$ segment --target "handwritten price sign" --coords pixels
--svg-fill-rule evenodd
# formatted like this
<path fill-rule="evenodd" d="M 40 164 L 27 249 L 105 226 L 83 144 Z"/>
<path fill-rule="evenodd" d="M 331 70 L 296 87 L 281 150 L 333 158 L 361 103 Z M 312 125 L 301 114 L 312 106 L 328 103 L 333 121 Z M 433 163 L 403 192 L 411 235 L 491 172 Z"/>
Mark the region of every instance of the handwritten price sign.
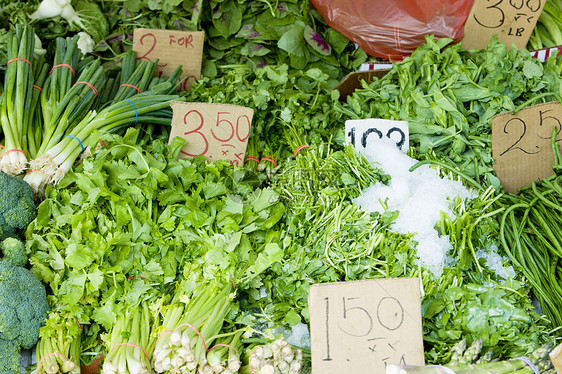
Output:
<path fill-rule="evenodd" d="M 177 136 L 184 138 L 187 142 L 181 152 L 180 157 L 188 157 L 192 158 L 201 155 L 205 156 L 210 161 L 215 161 L 220 159 L 227 160 L 236 165 L 242 165 L 250 133 L 253 114 L 253 109 L 240 106 L 224 104 L 171 102 L 173 112 L 172 127 L 170 135 L 170 141 Z"/>
<path fill-rule="evenodd" d="M 387 138 L 394 142 L 402 152 L 406 153 L 409 147 L 409 130 L 407 121 L 399 121 L 380 119 L 363 119 L 361 120 L 347 120 L 345 123 L 345 137 L 346 143 L 352 144 L 355 148 L 360 153 L 369 147 L 373 141 L 379 140 L 383 138 Z"/>
<path fill-rule="evenodd" d="M 520 49 L 525 47 L 546 2 L 546 0 L 475 0 L 466 22 L 464 29 L 464 37 L 462 41 L 463 47 L 467 49 L 476 48 L 486 48 L 491 38 L 494 34 L 498 34 L 498 40 L 506 43 L 509 49 L 514 44 Z"/>
<path fill-rule="evenodd" d="M 528 107 L 515 114 L 508 112 L 497 115 L 492 120 L 492 152 L 495 162 L 494 168 L 498 177 L 508 192 L 516 193 L 520 187 L 526 186 L 537 180 L 549 177 L 554 173 L 552 169 L 554 162 L 554 157 L 551 146 L 553 127 L 557 129 L 556 141 L 560 144 L 562 140 L 561 132 L 562 128 L 562 106 L 557 101 Z"/>
<path fill-rule="evenodd" d="M 169 76 L 181 64 L 183 72 L 181 78 L 187 78 L 182 84 L 181 90 L 189 90 L 193 82 L 200 77 L 201 71 L 203 45 L 204 43 L 204 31 L 198 31 L 191 32 L 185 31 L 169 30 L 149 29 L 138 28 L 134 30 L 133 39 L 133 49 L 137 54 L 137 58 L 152 61 L 160 60 L 157 66 L 157 71 Z"/>
<path fill-rule="evenodd" d="M 386 365 L 393 364 L 424 365 L 421 313 L 420 284 L 418 278 L 404 278 L 390 279 L 383 279 L 338 283 L 318 284 L 311 286 L 308 300 L 310 316 L 311 340 L 312 374 L 347 373 L 384 373 Z"/>

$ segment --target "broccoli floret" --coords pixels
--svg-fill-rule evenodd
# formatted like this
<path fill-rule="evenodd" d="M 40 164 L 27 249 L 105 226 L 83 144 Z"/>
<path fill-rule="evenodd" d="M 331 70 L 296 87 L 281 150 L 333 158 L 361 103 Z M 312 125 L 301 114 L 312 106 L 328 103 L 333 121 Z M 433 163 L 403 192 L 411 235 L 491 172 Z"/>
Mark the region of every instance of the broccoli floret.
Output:
<path fill-rule="evenodd" d="M 17 353 L 15 360 L 19 360 L 19 352 L 21 348 L 29 349 L 37 342 L 40 328 L 44 323 L 48 315 L 49 307 L 46 297 L 45 288 L 35 275 L 25 268 L 15 265 L 12 261 L 2 260 L 0 264 L 0 357 L 0 373 L 12 373 L 14 349 Z M 15 373 L 19 373 L 19 369 Z"/>
<path fill-rule="evenodd" d="M 19 360 L 19 356 L 20 354 L 18 346 L 11 341 L 8 341 L 0 339 L 0 374 L 20 373 Z"/>
<path fill-rule="evenodd" d="M 0 251 L 3 255 L 3 260 L 12 262 L 15 265 L 20 266 L 24 266 L 27 261 L 27 255 L 24 244 L 21 240 L 14 238 L 8 238 L 1 242 L 0 243 Z"/>
<path fill-rule="evenodd" d="M 13 176 L 0 172 L 0 240 L 17 235 L 26 228 L 29 224 L 37 216 L 37 208 L 34 199 L 34 194 L 32 188 L 23 180 Z"/>

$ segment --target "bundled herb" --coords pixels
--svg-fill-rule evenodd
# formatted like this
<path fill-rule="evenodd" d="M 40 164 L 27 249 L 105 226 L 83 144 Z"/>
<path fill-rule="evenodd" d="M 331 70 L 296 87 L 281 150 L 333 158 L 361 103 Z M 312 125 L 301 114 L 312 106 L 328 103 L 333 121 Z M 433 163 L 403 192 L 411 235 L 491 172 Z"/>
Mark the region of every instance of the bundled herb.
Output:
<path fill-rule="evenodd" d="M 375 79 L 347 97 L 347 101 L 336 107 L 343 115 L 343 119 L 380 118 L 409 121 L 410 143 L 422 155 L 435 154 L 438 159 L 455 166 L 461 171 L 485 186 L 499 187 L 500 183 L 493 171 L 493 159 L 491 153 L 491 125 L 492 117 L 505 111 L 519 109 L 523 106 L 556 100 L 562 95 L 560 89 L 562 66 L 555 57 L 543 63 L 534 58 L 525 50 L 507 49 L 506 45 L 493 39 L 486 49 L 466 51 L 459 44 L 451 46 L 451 39 L 434 40 L 427 36 L 427 43 L 419 48 L 408 58 L 394 64 L 391 70 L 381 79 Z"/>

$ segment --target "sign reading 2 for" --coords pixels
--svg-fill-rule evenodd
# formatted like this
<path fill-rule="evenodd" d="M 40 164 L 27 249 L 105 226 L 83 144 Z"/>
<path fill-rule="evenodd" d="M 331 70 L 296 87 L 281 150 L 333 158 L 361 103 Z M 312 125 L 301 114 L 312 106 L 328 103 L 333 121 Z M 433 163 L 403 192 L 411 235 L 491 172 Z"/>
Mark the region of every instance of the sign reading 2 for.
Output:
<path fill-rule="evenodd" d="M 242 165 L 251 128 L 253 109 L 234 105 L 223 104 L 172 102 L 171 104 L 173 111 L 172 127 L 170 135 L 170 141 L 178 135 L 188 142 L 181 151 L 180 157 L 188 157 L 205 156 L 208 161 L 215 161 L 220 159 L 227 160 L 236 165 Z"/>
<path fill-rule="evenodd" d="M 401 278 L 399 279 L 384 279 L 313 285 L 310 289 L 309 302 L 311 337 L 312 370 L 313 374 L 322 373 L 384 373 L 387 364 L 424 365 L 422 333 L 420 291 L 419 278 Z"/>
<path fill-rule="evenodd" d="M 161 73 L 169 77 L 178 66 L 182 65 L 182 74 L 180 78 L 182 79 L 181 90 L 189 90 L 193 82 L 200 77 L 202 61 L 202 56 L 204 40 L 204 31 L 190 31 L 168 30 L 138 28 L 134 30 L 133 41 L 133 49 L 137 54 L 137 58 L 141 60 L 158 61 L 156 72 Z"/>

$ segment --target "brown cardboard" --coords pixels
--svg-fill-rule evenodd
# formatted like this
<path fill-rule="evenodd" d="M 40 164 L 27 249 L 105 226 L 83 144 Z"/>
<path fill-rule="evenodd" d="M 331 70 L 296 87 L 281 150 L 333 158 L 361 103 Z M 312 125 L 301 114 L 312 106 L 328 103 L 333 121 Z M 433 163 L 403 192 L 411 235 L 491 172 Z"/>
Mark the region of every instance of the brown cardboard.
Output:
<path fill-rule="evenodd" d="M 173 71 L 181 64 L 183 72 L 181 78 L 187 78 L 181 86 L 181 90 L 189 90 L 193 82 L 200 78 L 201 72 L 203 46 L 204 42 L 204 31 L 184 31 L 136 28 L 134 31 L 133 38 L 133 45 L 132 49 L 137 53 L 137 58 L 152 61 L 159 60 L 157 67 L 157 72 L 161 72 L 166 76 L 170 76 Z"/>
<path fill-rule="evenodd" d="M 549 354 L 550 358 L 551 361 L 558 374 L 562 374 L 562 344 L 560 344 Z"/>
<path fill-rule="evenodd" d="M 377 70 L 359 71 L 350 73 L 343 78 L 340 82 L 336 88 L 340 93 L 340 101 L 345 101 L 348 95 L 351 95 L 356 89 L 361 88 L 361 81 L 363 80 L 370 84 L 374 77 L 381 78 L 385 76 L 391 69 L 380 69 L 382 70 Z"/>
<path fill-rule="evenodd" d="M 170 141 L 177 136 L 184 138 L 188 142 L 181 150 L 180 158 L 204 155 L 208 161 L 215 161 L 220 159 L 227 160 L 236 165 L 242 165 L 250 132 L 253 113 L 253 109 L 235 105 L 208 103 L 191 103 L 172 101 L 171 106 L 173 110 L 172 126 L 170 136 Z"/>
<path fill-rule="evenodd" d="M 507 112 L 496 115 L 492 120 L 492 152 L 495 162 L 494 169 L 498 177 L 508 192 L 517 193 L 518 189 L 531 184 L 531 182 L 546 178 L 554 174 L 552 168 L 554 161 L 551 142 L 553 128 L 555 125 L 558 129 L 557 142 L 562 141 L 561 128 L 562 130 L 562 105 L 557 102 L 551 102 L 528 107 L 515 114 Z"/>
<path fill-rule="evenodd" d="M 312 374 L 349 373 L 359 374 L 384 373 L 386 364 L 424 365 L 420 292 L 420 282 L 418 278 L 386 278 L 360 281 L 318 284 L 311 286 L 308 299 L 310 318 Z"/>
<path fill-rule="evenodd" d="M 479 48 L 486 48 L 494 34 L 498 34 L 498 40 L 507 44 L 508 48 L 512 48 L 512 42 L 519 49 L 525 48 L 546 1 L 504 0 L 498 0 L 494 1 L 486 0 L 475 0 L 464 27 L 464 36 L 461 42 L 462 46 L 466 49 Z"/>

